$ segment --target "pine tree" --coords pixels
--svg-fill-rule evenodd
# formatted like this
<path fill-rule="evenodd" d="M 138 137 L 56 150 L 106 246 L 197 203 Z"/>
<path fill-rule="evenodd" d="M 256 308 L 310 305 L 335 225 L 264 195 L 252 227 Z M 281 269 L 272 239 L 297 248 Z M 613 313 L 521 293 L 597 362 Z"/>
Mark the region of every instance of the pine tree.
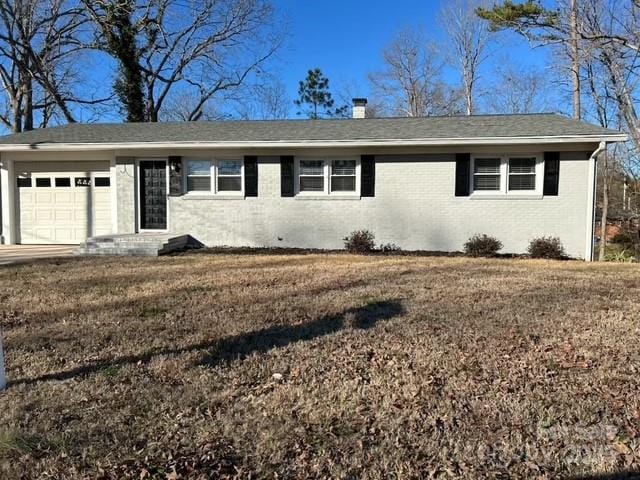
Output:
<path fill-rule="evenodd" d="M 331 117 L 342 117 L 346 116 L 348 109 L 347 105 L 334 109 L 335 102 L 329 89 L 329 80 L 318 67 L 308 71 L 307 76 L 304 80 L 299 82 L 298 99 L 294 101 L 295 105 L 303 109 L 297 115 L 306 115 L 312 119 L 318 119 L 324 116 Z"/>

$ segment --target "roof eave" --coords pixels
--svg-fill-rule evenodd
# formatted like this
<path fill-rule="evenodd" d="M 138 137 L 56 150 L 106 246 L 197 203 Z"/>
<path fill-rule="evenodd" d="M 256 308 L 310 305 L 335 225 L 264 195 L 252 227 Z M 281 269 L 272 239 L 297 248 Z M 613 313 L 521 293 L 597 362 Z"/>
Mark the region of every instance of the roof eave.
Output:
<path fill-rule="evenodd" d="M 628 141 L 628 135 L 620 133 L 608 135 L 573 135 L 551 136 L 503 137 L 441 138 L 409 139 L 323 140 L 286 141 L 252 141 L 212 142 L 208 141 L 138 142 L 92 143 L 48 143 L 26 144 L 0 144 L 0 151 L 84 151 L 107 150 L 135 150 L 158 149 L 166 150 L 179 148 L 184 149 L 211 148 L 228 149 L 311 148 L 343 148 L 372 147 L 423 147 L 446 146 L 485 145 L 565 144 L 570 143 L 576 143 L 605 142 L 610 143 Z"/>

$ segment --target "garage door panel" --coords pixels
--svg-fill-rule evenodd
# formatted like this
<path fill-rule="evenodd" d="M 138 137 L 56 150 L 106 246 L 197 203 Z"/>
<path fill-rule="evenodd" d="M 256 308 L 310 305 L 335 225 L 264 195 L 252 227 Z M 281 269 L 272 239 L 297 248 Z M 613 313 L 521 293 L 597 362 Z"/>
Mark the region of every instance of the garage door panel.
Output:
<path fill-rule="evenodd" d="M 22 205 L 26 206 L 30 206 L 34 204 L 35 202 L 34 194 L 29 191 L 25 191 L 28 189 L 20 189 L 20 201 Z"/>
<path fill-rule="evenodd" d="M 73 223 L 74 219 L 74 212 L 64 209 L 65 210 L 60 209 L 56 209 L 54 212 L 54 218 L 57 223 L 62 222 L 68 222 Z"/>
<path fill-rule="evenodd" d="M 19 166 L 20 175 L 28 175 L 34 178 L 50 178 L 52 187 L 18 187 L 19 196 L 20 242 L 34 244 L 75 244 L 83 242 L 90 235 L 106 235 L 112 233 L 111 209 L 111 195 L 110 187 L 93 187 L 95 174 L 103 177 L 108 175 L 108 163 L 100 164 L 100 169 L 91 171 L 79 170 L 69 170 L 47 171 L 41 164 L 24 163 Z M 75 186 L 75 178 L 88 178 L 92 179 L 91 186 Z M 69 178 L 71 182 L 56 182 L 55 178 Z M 98 168 L 97 162 L 92 162 L 92 168 Z"/>
<path fill-rule="evenodd" d="M 35 210 L 35 221 L 40 222 L 48 222 L 54 220 L 54 210 L 49 208 L 45 209 L 46 208 L 40 208 Z"/>
<path fill-rule="evenodd" d="M 74 195 L 70 192 L 64 191 L 57 191 L 59 192 L 54 192 L 54 200 L 56 204 L 65 204 L 70 205 L 74 203 L 75 201 Z"/>
<path fill-rule="evenodd" d="M 39 204 L 52 203 L 53 201 L 53 197 L 51 192 L 45 192 L 39 191 L 41 192 L 36 192 L 35 199 L 35 203 Z"/>
<path fill-rule="evenodd" d="M 76 236 L 73 228 L 55 228 L 55 232 L 54 236 L 57 242 L 62 243 L 66 242 L 69 243 L 76 243 Z"/>

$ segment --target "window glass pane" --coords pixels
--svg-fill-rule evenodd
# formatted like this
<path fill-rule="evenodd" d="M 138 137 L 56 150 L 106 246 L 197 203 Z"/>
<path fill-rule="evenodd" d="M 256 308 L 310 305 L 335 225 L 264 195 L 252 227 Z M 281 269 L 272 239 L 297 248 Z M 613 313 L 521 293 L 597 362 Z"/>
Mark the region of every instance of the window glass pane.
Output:
<path fill-rule="evenodd" d="M 210 161 L 204 160 L 189 160 L 187 163 L 187 175 L 210 175 L 211 171 L 210 166 Z"/>
<path fill-rule="evenodd" d="M 68 177 L 56 177 L 55 180 L 55 186 L 58 187 L 70 187 L 71 185 L 71 179 Z"/>
<path fill-rule="evenodd" d="M 36 178 L 36 187 L 50 187 L 51 185 L 51 179 L 49 178 Z"/>
<path fill-rule="evenodd" d="M 218 162 L 218 175 L 241 175 L 241 169 L 242 163 L 238 160 L 222 160 Z"/>
<path fill-rule="evenodd" d="M 516 175 L 509 175 L 509 190 L 535 190 L 535 175 L 527 174 L 528 175 L 518 174 Z"/>
<path fill-rule="evenodd" d="M 323 161 L 319 160 L 304 160 L 300 162 L 300 175 L 324 175 L 323 168 Z"/>
<path fill-rule="evenodd" d="M 355 182 L 355 176 L 333 176 L 331 180 L 331 192 L 354 192 L 356 183 Z"/>
<path fill-rule="evenodd" d="M 77 177 L 74 179 L 74 183 L 76 187 L 90 187 L 91 185 L 91 178 L 89 177 Z"/>
<path fill-rule="evenodd" d="M 210 177 L 202 176 L 193 176 L 191 177 L 187 177 L 187 191 L 211 191 L 211 181 Z"/>
<path fill-rule="evenodd" d="M 218 191 L 232 191 L 236 192 L 241 191 L 241 177 L 218 177 Z"/>
<path fill-rule="evenodd" d="M 500 159 L 490 158 L 479 158 L 474 160 L 474 173 L 483 174 L 500 174 Z"/>
<path fill-rule="evenodd" d="M 306 177 L 300 176 L 300 191 L 307 191 L 320 192 L 324 191 L 324 176 L 314 176 Z"/>
<path fill-rule="evenodd" d="M 25 178 L 23 177 L 18 177 L 17 180 L 17 185 L 19 188 L 30 187 L 32 186 L 32 181 L 30 177 Z"/>
<path fill-rule="evenodd" d="M 535 158 L 513 158 L 509 160 L 509 173 L 521 173 L 523 174 L 528 173 L 535 173 Z"/>
<path fill-rule="evenodd" d="M 356 166 L 356 162 L 353 160 L 334 160 L 332 164 L 332 175 L 355 175 Z"/>
<path fill-rule="evenodd" d="M 95 187 L 109 187 L 110 185 L 110 178 L 108 177 L 96 177 L 94 183 Z"/>
<path fill-rule="evenodd" d="M 474 175 L 474 190 L 500 190 L 500 175 Z"/>

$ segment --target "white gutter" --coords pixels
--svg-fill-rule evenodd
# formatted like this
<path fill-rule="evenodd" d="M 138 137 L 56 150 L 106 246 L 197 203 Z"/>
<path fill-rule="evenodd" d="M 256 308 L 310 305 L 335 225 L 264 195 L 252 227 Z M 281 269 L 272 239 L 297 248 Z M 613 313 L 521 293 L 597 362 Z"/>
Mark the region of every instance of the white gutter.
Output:
<path fill-rule="evenodd" d="M 395 139 L 339 140 L 271 141 L 205 141 L 141 142 L 91 143 L 45 143 L 23 144 L 0 144 L 0 151 L 66 151 L 163 149 L 191 149 L 206 148 L 233 149 L 306 148 L 332 148 L 399 147 L 486 145 L 547 144 L 606 142 L 626 141 L 629 137 L 625 134 L 604 135 L 538 136 L 516 137 L 482 137 L 460 138 L 430 138 L 401 140 Z"/>
<path fill-rule="evenodd" d="M 598 147 L 591 155 L 589 159 L 589 168 L 587 199 L 587 214 L 586 223 L 588 226 L 586 234 L 586 241 L 585 260 L 591 262 L 594 260 L 594 248 L 596 201 L 597 173 L 597 156 L 605 150 L 607 145 L 605 141 L 601 141 Z"/>

